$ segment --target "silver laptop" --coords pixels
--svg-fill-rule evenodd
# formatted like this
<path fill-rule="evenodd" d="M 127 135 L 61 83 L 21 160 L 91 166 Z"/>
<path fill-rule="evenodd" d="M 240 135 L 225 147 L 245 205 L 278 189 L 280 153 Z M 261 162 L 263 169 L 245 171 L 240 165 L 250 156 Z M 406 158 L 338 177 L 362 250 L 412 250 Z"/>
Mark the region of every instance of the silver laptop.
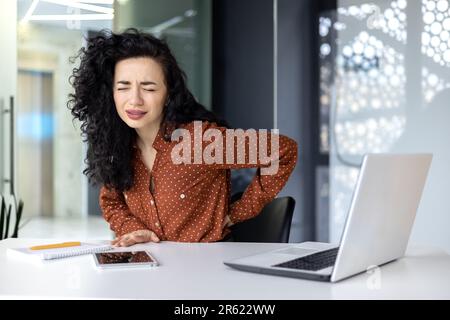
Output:
<path fill-rule="evenodd" d="M 364 158 L 339 246 L 327 243 L 310 242 L 288 245 L 284 248 L 223 262 L 228 266 L 245 271 L 315 280 L 336 282 L 343 279 L 365 271 L 371 266 L 378 266 L 402 257 L 405 252 L 432 158 L 432 154 L 368 154 Z"/>

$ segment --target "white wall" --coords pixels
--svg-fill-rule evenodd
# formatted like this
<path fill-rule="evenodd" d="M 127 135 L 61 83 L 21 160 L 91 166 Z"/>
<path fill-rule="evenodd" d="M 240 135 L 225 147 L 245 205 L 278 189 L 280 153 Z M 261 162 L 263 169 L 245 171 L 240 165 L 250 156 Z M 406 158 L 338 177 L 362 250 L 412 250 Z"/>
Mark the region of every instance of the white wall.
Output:
<path fill-rule="evenodd" d="M 0 104 L 2 104 L 4 109 L 8 109 L 10 105 L 9 98 L 16 95 L 16 81 L 17 77 L 16 72 L 16 40 L 15 36 L 16 32 L 16 1 L 8 0 L 2 3 L 0 13 L 0 41 L 1 45 L 0 56 L 0 73 L 3 79 L 0 86 Z M 10 193 L 10 184 L 4 184 L 3 178 L 9 177 L 10 173 L 9 148 L 10 134 L 9 136 L 10 129 L 9 125 L 10 119 L 9 115 L 0 114 L 0 192 Z"/>

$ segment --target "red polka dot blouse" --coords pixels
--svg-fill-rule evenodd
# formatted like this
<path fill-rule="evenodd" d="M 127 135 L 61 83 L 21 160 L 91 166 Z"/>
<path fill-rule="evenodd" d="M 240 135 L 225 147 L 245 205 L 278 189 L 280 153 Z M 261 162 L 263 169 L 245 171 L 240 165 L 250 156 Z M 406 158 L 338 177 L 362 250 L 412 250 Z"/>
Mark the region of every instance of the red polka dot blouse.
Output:
<path fill-rule="evenodd" d="M 275 198 L 286 183 L 296 164 L 297 158 L 297 142 L 283 135 L 272 135 L 268 130 L 266 135 L 267 139 L 256 131 L 256 139 L 236 137 L 243 131 L 233 131 L 209 122 L 192 122 L 181 127 L 181 138 L 174 139 L 174 131 L 167 142 L 161 129 L 152 144 L 157 153 L 151 173 L 142 160 L 139 148 L 135 146 L 133 162 L 134 174 L 134 183 L 130 190 L 122 192 L 102 187 L 100 193 L 99 200 L 103 216 L 117 236 L 143 229 L 152 230 L 162 240 L 188 242 L 212 242 L 222 240 L 231 230 L 222 227 L 227 214 L 233 223 L 238 223 L 256 216 L 268 202 Z M 231 188 L 230 169 L 258 168 L 254 177 L 241 199 L 229 205 Z"/>

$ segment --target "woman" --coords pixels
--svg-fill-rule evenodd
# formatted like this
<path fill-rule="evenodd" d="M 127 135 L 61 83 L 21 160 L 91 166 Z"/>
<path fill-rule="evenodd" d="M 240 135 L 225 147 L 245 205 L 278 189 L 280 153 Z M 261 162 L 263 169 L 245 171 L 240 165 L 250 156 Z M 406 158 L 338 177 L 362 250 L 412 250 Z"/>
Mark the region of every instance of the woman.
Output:
<path fill-rule="evenodd" d="M 227 143 L 231 143 L 233 151 L 239 147 L 235 139 L 226 139 L 227 125 L 197 102 L 186 86 L 185 73 L 180 69 L 166 42 L 131 28 L 120 34 L 105 32 L 88 40 L 86 48 L 82 48 L 78 56 L 81 60 L 80 68 L 74 70 L 71 80 L 75 90 L 67 104 L 75 118 L 81 121 L 82 134 L 88 143 L 85 173 L 92 182 L 102 184 L 99 200 L 104 217 L 117 237 L 113 242 L 116 246 L 128 246 L 138 243 L 163 240 L 193 242 L 210 242 L 224 240 L 230 233 L 229 226 L 257 215 L 265 205 L 272 200 L 285 184 L 296 163 L 297 155 L 297 146 L 295 141 L 281 135 L 269 140 L 279 141 L 278 171 L 274 174 L 264 176 L 260 171 L 269 166 L 267 162 L 249 159 L 250 149 L 263 142 L 259 137 L 251 143 L 247 141 L 243 144 L 248 152 L 244 161 L 197 161 L 216 140 L 199 138 L 191 148 L 185 143 L 180 149 L 180 144 L 206 133 L 223 133 Z M 245 168 L 249 167 L 260 168 L 240 200 L 230 205 L 230 169 Z M 226 149 L 217 144 L 212 156 L 226 155 Z"/>

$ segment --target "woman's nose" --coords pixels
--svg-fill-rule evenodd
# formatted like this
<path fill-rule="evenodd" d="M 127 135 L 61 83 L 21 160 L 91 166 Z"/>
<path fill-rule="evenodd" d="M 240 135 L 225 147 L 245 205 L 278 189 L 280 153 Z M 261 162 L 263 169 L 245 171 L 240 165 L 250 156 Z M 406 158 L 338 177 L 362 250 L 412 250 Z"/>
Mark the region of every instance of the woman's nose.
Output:
<path fill-rule="evenodd" d="M 136 89 L 131 89 L 130 92 L 131 95 L 130 100 L 130 104 L 135 105 L 141 105 L 143 104 L 143 100 L 139 89 L 138 88 Z"/>

